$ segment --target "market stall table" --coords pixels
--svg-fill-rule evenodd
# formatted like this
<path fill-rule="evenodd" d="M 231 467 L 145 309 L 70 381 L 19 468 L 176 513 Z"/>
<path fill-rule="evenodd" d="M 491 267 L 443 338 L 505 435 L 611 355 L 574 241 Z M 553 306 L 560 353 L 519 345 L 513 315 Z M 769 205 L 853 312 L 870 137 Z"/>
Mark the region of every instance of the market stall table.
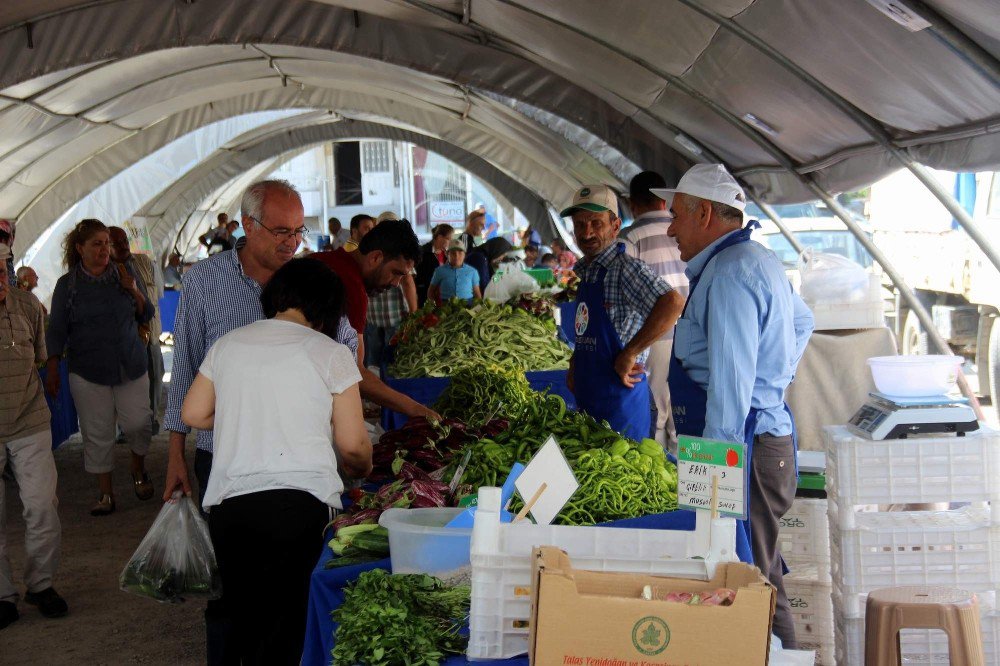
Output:
<path fill-rule="evenodd" d="M 405 378 L 394 378 L 383 371 L 383 379 L 388 386 L 408 396 L 423 405 L 432 405 L 450 384 L 451 380 L 447 377 Z M 537 391 L 547 391 L 564 399 L 569 409 L 575 409 L 575 398 L 566 385 L 567 370 L 553 370 L 551 371 L 535 371 L 525 373 L 531 388 Z M 383 409 L 381 424 L 383 429 L 388 431 L 400 428 L 409 420 L 409 416 L 387 409 Z"/>
<path fill-rule="evenodd" d="M 330 569 L 323 568 L 334 554 L 326 544 L 311 578 L 306 632 L 302 662 L 303 666 L 326 666 L 330 665 L 336 627 L 330 613 L 344 602 L 344 588 L 358 578 L 363 572 L 379 568 L 390 569 L 391 559 L 385 559 L 361 565 Z M 693 511 L 680 510 L 672 512 L 617 521 L 603 525 L 604 528 L 623 528 L 693 530 L 695 526 L 695 515 Z M 742 532 L 737 531 L 736 553 L 741 561 L 750 561 L 750 547 Z M 485 662 L 499 666 L 528 666 L 527 656 L 518 658 Z M 461 655 L 443 662 L 447 666 L 463 665 L 469 662 Z"/>

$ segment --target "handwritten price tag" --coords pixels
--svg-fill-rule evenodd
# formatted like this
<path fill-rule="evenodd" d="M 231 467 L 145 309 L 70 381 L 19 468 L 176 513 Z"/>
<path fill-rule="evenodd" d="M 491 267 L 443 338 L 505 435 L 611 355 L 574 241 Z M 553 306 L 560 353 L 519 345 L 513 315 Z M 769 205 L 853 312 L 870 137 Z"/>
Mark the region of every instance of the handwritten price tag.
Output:
<path fill-rule="evenodd" d="M 746 504 L 747 475 L 746 458 L 746 444 L 724 442 L 680 435 L 678 447 L 678 503 L 680 508 L 711 510 L 713 478 L 718 478 L 717 502 L 720 515 L 742 519 L 747 519 Z"/>

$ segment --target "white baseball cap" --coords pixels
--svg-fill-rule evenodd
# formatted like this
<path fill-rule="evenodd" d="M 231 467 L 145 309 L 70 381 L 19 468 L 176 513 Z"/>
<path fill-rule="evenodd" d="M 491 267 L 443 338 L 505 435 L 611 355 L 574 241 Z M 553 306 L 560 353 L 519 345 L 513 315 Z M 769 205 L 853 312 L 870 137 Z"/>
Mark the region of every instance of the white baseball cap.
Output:
<path fill-rule="evenodd" d="M 665 200 L 670 204 L 674 194 L 679 193 L 696 197 L 706 200 L 725 204 L 742 211 L 746 208 L 746 196 L 742 188 L 722 164 L 699 164 L 692 167 L 684 174 L 675 188 L 651 188 L 650 192 Z"/>
<path fill-rule="evenodd" d="M 567 217 L 577 210 L 586 210 L 596 212 L 610 211 L 617 216 L 618 210 L 617 195 L 609 186 L 600 184 L 581 187 L 574 195 L 572 204 L 560 213 L 560 217 Z"/>

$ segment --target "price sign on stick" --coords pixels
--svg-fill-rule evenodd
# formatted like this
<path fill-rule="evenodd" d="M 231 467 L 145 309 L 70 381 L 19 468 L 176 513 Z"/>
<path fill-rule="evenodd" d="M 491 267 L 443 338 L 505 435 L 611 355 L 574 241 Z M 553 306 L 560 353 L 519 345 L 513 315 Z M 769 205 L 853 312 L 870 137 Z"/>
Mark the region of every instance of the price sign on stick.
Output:
<path fill-rule="evenodd" d="M 555 438 L 551 434 L 544 446 L 536 453 L 515 482 L 515 486 L 535 522 L 540 525 L 550 525 L 566 503 L 572 496 L 579 486 L 574 474 Z"/>
<path fill-rule="evenodd" d="M 747 487 L 746 444 L 724 442 L 680 435 L 678 439 L 678 504 L 680 508 L 691 509 L 712 510 L 713 490 L 714 485 L 718 514 L 746 520 L 746 495 Z"/>

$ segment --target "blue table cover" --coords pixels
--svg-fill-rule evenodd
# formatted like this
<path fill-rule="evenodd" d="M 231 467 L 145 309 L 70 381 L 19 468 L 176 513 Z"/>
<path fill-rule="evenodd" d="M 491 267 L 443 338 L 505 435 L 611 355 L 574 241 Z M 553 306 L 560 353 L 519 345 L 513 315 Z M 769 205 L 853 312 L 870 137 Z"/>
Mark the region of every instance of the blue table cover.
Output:
<path fill-rule="evenodd" d="M 433 404 L 448 386 L 451 380 L 447 377 L 409 378 L 396 378 L 384 373 L 383 380 L 390 387 L 410 397 L 420 404 L 427 405 Z M 571 409 L 575 409 L 575 399 L 566 384 L 567 371 L 563 370 L 543 371 L 527 372 L 526 376 L 531 387 L 538 391 L 546 391 L 561 396 Z M 410 417 L 383 407 L 381 425 L 387 431 L 401 428 Z"/>
<path fill-rule="evenodd" d="M 378 568 L 391 569 L 391 560 L 386 559 L 366 564 L 325 570 L 324 565 L 334 555 L 326 544 L 311 578 L 306 632 L 302 662 L 303 666 L 329 666 L 334 645 L 334 633 L 336 626 L 330 614 L 343 603 L 345 587 L 366 571 Z M 694 511 L 680 510 L 673 512 L 611 522 L 603 526 L 610 527 L 650 529 L 694 530 L 695 525 Z M 736 552 L 741 561 L 750 561 L 750 547 L 743 534 L 737 530 Z M 528 666 L 527 656 L 518 658 L 489 662 L 497 666 Z M 470 663 L 461 655 L 443 662 L 448 666 L 455 666 Z M 332 537 L 328 533 L 326 542 Z"/>
<path fill-rule="evenodd" d="M 567 302 L 559 303 L 560 317 L 560 328 L 563 334 L 565 340 L 567 340 L 571 348 L 575 346 L 575 319 L 577 302 L 573 301 Z"/>
<path fill-rule="evenodd" d="M 159 301 L 159 311 L 163 333 L 172 333 L 174 329 L 176 314 L 179 302 L 180 295 L 180 291 L 168 289 L 164 291 L 164 296 Z"/>
<path fill-rule="evenodd" d="M 51 398 L 46 392 L 45 397 L 51 413 L 50 425 L 52 436 L 52 449 L 57 448 L 79 429 L 77 412 L 69 390 L 68 364 L 67 360 L 61 360 L 59 364 L 60 387 L 56 399 Z M 39 373 L 44 386 L 46 372 L 43 368 Z"/>

